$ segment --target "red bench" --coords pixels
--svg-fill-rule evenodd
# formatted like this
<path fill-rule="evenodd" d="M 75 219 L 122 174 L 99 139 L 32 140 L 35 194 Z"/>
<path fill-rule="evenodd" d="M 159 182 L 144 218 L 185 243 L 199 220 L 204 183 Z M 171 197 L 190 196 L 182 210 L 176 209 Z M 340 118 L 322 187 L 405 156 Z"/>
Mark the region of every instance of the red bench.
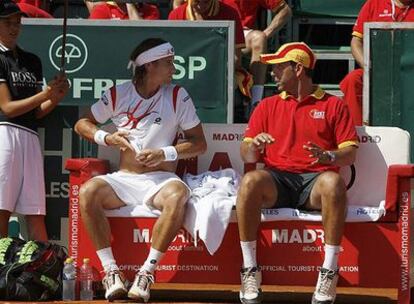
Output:
<path fill-rule="evenodd" d="M 348 191 L 349 211 L 342 245 L 343 249 L 340 258 L 340 287 L 398 288 L 398 303 L 410 304 L 410 223 L 412 179 L 414 175 L 414 165 L 409 164 L 409 134 L 401 129 L 386 127 L 361 127 L 358 131 L 360 143 L 354 174 L 350 168 L 342 168 L 341 173 L 351 187 Z M 286 214 L 286 210 L 273 209 L 264 212 L 261 234 L 258 240 L 258 260 L 263 270 L 263 284 L 303 286 L 314 286 L 322 260 L 323 240 L 323 227 L 319 221 L 310 221 L 314 215 L 291 210 Z M 220 248 L 213 256 L 209 255 L 202 241 L 194 243 L 190 234 L 183 229 L 169 248 L 156 273 L 157 282 L 240 284 L 239 272 L 241 257 L 236 219 L 232 217 Z M 129 212 L 108 212 L 112 233 L 112 243 L 115 256 L 120 267 L 130 280 L 145 259 L 150 245 L 152 227 L 156 219 L 150 215 L 131 217 Z M 195 173 L 232 167 L 242 173 L 253 168 L 255 164 L 243 165 L 239 156 L 239 146 L 244 129 L 243 125 L 206 124 L 204 127 L 208 144 L 208 152 L 197 159 L 180 161 L 177 171 L 180 175 L 185 172 Z M 97 159 L 69 159 L 65 167 L 70 171 L 69 230 L 69 251 L 79 265 L 83 257 L 90 257 L 92 265 L 101 270 L 100 264 L 80 218 L 78 196 L 81 185 L 91 177 L 109 171 L 110 161 Z M 99 157 L 109 158 L 115 165 L 117 156 L 100 146 Z M 377 221 L 368 220 L 371 217 L 380 217 Z"/>

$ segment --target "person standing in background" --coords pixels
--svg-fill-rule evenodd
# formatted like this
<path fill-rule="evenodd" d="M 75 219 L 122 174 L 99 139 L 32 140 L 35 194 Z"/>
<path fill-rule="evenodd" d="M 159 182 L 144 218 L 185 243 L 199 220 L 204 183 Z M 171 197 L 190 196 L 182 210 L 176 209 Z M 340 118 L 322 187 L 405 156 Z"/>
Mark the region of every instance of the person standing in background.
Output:
<path fill-rule="evenodd" d="M 0 5 L 0 137 L 2 141 L 0 148 L 0 236 L 5 238 L 8 234 L 8 223 L 11 213 L 14 212 L 25 215 L 29 238 L 44 241 L 48 240 L 44 219 L 46 211 L 43 159 L 37 129 L 37 120 L 51 112 L 63 98 L 67 92 L 69 87 L 65 74 L 59 73 L 42 91 L 43 79 L 41 61 L 37 56 L 21 49 L 16 43 L 20 33 L 22 12 L 16 3 L 11 0 L 1 0 Z"/>

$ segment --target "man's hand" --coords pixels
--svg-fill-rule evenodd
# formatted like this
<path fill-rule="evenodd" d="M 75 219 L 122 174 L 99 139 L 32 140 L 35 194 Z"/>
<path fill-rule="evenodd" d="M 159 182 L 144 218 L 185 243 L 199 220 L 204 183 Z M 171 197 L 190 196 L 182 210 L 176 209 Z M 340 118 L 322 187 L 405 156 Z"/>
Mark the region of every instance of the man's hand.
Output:
<path fill-rule="evenodd" d="M 137 153 L 136 156 L 136 160 L 141 164 L 148 167 L 155 167 L 165 160 L 165 155 L 163 150 L 159 149 L 143 149 L 143 150 Z"/>
<path fill-rule="evenodd" d="M 120 151 L 125 151 L 128 149 L 132 150 L 130 151 L 135 151 L 135 150 L 131 144 L 128 139 L 129 132 L 125 131 L 118 131 L 114 133 L 106 136 L 105 138 L 105 142 L 106 142 L 108 146 L 114 146 L 119 147 Z"/>
<path fill-rule="evenodd" d="M 266 145 L 271 144 L 276 140 L 270 134 L 266 133 L 261 133 L 257 135 L 256 135 L 250 143 L 248 147 L 254 151 L 260 151 L 260 153 L 263 153 L 265 148 L 266 148 Z"/>
<path fill-rule="evenodd" d="M 334 161 L 331 156 L 329 151 L 323 149 L 317 145 L 312 142 L 308 142 L 306 145 L 302 145 L 304 149 L 309 151 L 312 153 L 308 156 L 311 158 L 316 158 L 311 164 L 311 165 L 318 164 L 332 164 Z"/>
<path fill-rule="evenodd" d="M 141 10 L 140 12 L 141 5 L 137 3 L 138 4 L 132 3 L 126 3 L 127 12 L 128 14 L 129 20 L 143 20 L 143 14 Z"/>

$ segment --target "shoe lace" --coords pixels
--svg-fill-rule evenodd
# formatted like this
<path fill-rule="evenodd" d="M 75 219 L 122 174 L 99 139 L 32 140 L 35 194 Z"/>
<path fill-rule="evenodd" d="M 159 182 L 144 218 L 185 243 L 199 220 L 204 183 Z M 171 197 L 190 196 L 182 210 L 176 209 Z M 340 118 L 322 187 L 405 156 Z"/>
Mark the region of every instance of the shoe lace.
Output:
<path fill-rule="evenodd" d="M 332 283 L 335 276 L 335 271 L 331 270 L 325 272 L 321 272 L 321 277 L 319 286 L 318 291 L 318 293 L 325 295 L 330 295 L 332 287 L 333 287 Z"/>
<path fill-rule="evenodd" d="M 149 288 L 150 284 L 153 284 L 155 280 L 154 281 L 154 277 L 152 274 L 144 272 L 142 272 L 138 274 L 137 286 L 142 290 L 146 290 Z"/>
<path fill-rule="evenodd" d="M 119 272 L 116 270 L 110 270 L 106 275 L 104 279 L 104 282 L 108 287 L 114 284 L 115 284 L 115 277 L 118 276 L 119 276 Z"/>
<path fill-rule="evenodd" d="M 255 272 L 248 270 L 242 274 L 243 284 L 243 288 L 245 293 L 257 293 L 258 291 L 256 276 L 256 272 Z"/>

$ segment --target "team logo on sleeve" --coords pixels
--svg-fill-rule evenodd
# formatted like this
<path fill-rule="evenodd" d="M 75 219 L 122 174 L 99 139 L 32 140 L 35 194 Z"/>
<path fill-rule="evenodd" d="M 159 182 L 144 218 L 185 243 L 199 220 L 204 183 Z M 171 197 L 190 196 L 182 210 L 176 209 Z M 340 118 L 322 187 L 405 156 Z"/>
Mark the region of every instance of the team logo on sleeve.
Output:
<path fill-rule="evenodd" d="M 190 99 L 190 97 L 188 94 L 187 96 L 183 98 L 183 101 L 184 103 Z"/>
<path fill-rule="evenodd" d="M 325 111 L 320 111 L 316 109 L 312 109 L 309 113 L 312 118 L 315 119 L 325 119 Z"/>

